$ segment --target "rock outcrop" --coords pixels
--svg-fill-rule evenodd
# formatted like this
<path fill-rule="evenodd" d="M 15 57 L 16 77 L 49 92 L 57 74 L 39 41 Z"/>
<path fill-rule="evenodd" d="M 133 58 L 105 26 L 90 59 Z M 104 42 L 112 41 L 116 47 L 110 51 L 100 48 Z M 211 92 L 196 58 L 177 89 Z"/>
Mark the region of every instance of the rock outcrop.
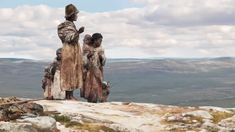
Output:
<path fill-rule="evenodd" d="M 10 97 L 12 98 L 1 98 L 0 101 L 0 121 L 8 121 L 13 120 L 26 116 L 38 116 L 43 114 L 43 107 L 41 105 L 31 102 L 23 101 L 18 99 L 14 97 Z"/>
<path fill-rule="evenodd" d="M 152 104 L 142 103 L 120 102 L 91 103 L 77 101 L 59 100 L 41 100 L 28 103 L 19 104 L 25 106 L 23 107 L 29 111 L 23 113 L 15 120 L 7 120 L 0 122 L 0 131 L 19 131 L 38 132 L 42 131 L 55 132 L 61 131 L 62 132 L 78 132 L 82 131 L 99 132 L 114 132 L 118 131 L 125 132 L 157 132 L 174 131 L 209 132 L 213 131 L 230 132 L 235 131 L 235 109 L 230 108 L 210 107 L 211 106 L 203 107 L 186 107 Z M 40 114 L 36 114 L 33 112 L 39 113 L 42 108 L 44 113 Z M 29 107 L 29 104 L 37 104 L 33 107 Z M 15 105 L 11 105 L 6 108 L 8 108 Z"/>

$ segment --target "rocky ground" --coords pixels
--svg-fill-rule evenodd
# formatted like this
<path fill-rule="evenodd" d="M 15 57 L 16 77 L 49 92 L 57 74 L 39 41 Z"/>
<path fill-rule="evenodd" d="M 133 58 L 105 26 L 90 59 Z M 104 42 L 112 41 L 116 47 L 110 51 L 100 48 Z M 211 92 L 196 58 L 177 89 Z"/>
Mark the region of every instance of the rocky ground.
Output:
<path fill-rule="evenodd" d="M 184 131 L 193 132 L 231 132 L 235 131 L 235 108 L 223 108 L 207 106 L 209 107 L 185 107 L 162 105 L 142 103 L 118 102 L 97 103 L 99 104 L 85 102 L 61 100 L 43 100 L 23 102 L 16 98 L 9 98 L 7 99 L 0 99 L 0 132 L 4 131 L 5 132 L 11 131 L 39 132 L 43 131 L 48 132 L 84 132 L 114 132 L 118 131 L 125 132 L 163 132 L 167 131 L 178 132 Z M 19 102 L 17 103 L 11 103 L 13 102 Z"/>

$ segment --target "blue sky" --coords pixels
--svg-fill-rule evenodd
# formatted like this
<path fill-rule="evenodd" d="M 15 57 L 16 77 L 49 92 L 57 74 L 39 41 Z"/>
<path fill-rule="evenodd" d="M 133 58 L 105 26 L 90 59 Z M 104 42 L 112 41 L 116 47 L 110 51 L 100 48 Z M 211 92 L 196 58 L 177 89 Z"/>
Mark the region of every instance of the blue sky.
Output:
<path fill-rule="evenodd" d="M 72 3 L 79 7 L 79 10 L 81 10 L 89 12 L 100 12 L 117 10 L 132 7 L 139 7 L 143 6 L 143 5 L 132 2 L 128 0 L 13 0 L 1 0 L 0 8 L 13 8 L 22 5 L 41 5 L 39 4 L 47 5 L 51 7 L 62 7 L 62 8 L 66 5 Z"/>

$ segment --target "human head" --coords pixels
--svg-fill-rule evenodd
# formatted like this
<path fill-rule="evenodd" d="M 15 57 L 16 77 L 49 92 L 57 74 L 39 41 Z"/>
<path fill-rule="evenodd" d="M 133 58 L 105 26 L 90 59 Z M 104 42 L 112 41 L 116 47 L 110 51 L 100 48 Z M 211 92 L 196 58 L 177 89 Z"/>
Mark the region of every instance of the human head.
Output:
<path fill-rule="evenodd" d="M 72 4 L 70 4 L 66 6 L 65 9 L 65 16 L 66 20 L 72 21 L 76 21 L 77 19 L 77 15 L 79 12 L 77 8 Z"/>
<path fill-rule="evenodd" d="M 88 34 L 85 35 L 83 40 L 84 44 L 90 44 L 92 39 L 92 36 Z"/>
<path fill-rule="evenodd" d="M 93 44 L 95 47 L 99 47 L 101 45 L 103 37 L 101 34 L 102 33 L 94 33 L 92 36 L 92 40 Z"/>
<path fill-rule="evenodd" d="M 60 48 L 56 50 L 56 52 L 57 60 L 61 60 L 62 56 L 62 48 Z"/>

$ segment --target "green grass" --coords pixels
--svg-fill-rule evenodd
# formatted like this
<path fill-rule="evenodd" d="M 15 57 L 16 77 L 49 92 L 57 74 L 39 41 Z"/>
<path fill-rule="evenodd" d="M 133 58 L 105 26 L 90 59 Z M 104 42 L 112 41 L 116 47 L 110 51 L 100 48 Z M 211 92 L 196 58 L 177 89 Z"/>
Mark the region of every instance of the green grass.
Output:
<path fill-rule="evenodd" d="M 105 132 L 117 132 L 117 131 L 111 128 L 107 127 L 103 125 L 101 125 L 97 123 L 93 123 L 89 122 L 81 123 L 75 121 L 71 121 L 70 117 L 63 115 L 54 115 L 53 117 L 56 121 L 61 123 L 65 125 L 65 127 L 69 128 L 73 128 L 78 130 L 85 131 L 85 130 L 95 132 L 100 132 L 100 130 L 103 130 Z"/>

